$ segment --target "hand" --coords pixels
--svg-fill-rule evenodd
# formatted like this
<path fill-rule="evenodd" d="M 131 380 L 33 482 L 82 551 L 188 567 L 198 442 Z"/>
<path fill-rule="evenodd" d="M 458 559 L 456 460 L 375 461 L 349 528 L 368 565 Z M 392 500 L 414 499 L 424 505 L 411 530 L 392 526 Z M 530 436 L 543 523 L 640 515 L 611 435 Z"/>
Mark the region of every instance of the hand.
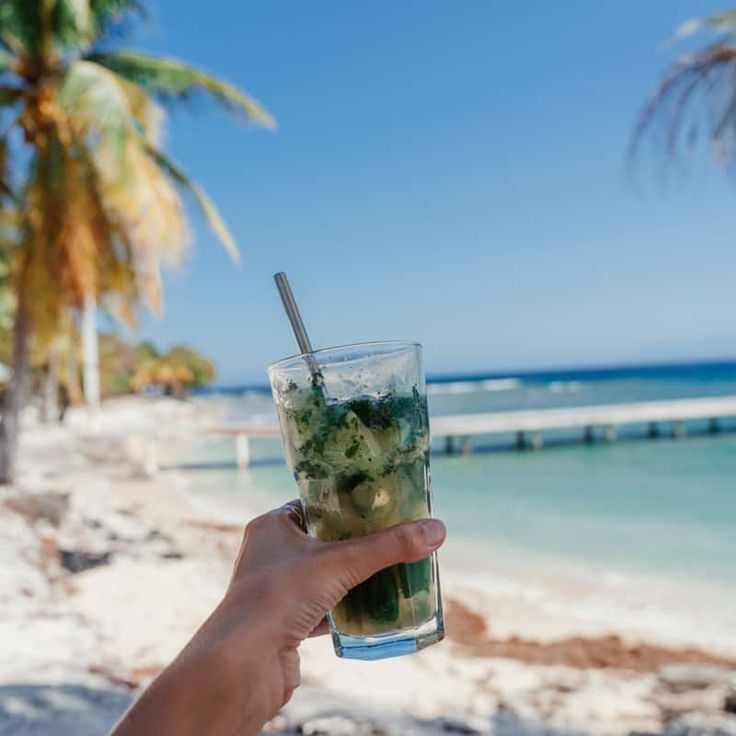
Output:
<path fill-rule="evenodd" d="M 222 602 L 172 664 L 163 671 L 113 731 L 113 736 L 176 734 L 180 736 L 207 734 L 211 736 L 249 736 L 256 733 L 289 699 L 300 682 L 298 646 L 308 636 L 327 631 L 324 617 L 351 589 L 381 569 L 394 564 L 422 559 L 440 546 L 446 537 L 443 523 L 430 519 L 398 525 L 388 530 L 354 540 L 326 543 L 310 538 L 300 526 L 301 506 L 296 501 L 260 517 L 248 524 L 229 588 Z"/>

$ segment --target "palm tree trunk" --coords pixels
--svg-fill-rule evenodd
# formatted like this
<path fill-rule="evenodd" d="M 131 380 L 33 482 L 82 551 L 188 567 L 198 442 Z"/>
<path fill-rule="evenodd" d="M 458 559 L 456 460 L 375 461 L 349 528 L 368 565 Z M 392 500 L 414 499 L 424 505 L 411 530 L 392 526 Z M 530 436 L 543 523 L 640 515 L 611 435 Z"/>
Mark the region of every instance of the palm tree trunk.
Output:
<path fill-rule="evenodd" d="M 14 324 L 12 367 L 12 375 L 3 400 L 2 415 L 0 422 L 0 484 L 9 484 L 15 480 L 20 428 L 19 417 L 23 403 L 28 364 L 28 346 L 30 331 L 30 322 L 27 305 L 23 294 L 20 294 Z"/>
<path fill-rule="evenodd" d="M 56 420 L 58 413 L 59 373 L 59 347 L 57 342 L 52 342 L 48 352 L 48 357 L 47 368 L 44 376 L 42 394 L 41 419 L 42 423 L 49 423 Z"/>
<path fill-rule="evenodd" d="M 80 379 L 79 369 L 78 343 L 76 330 L 72 321 L 69 331 L 69 338 L 66 351 L 65 383 L 71 403 L 81 403 L 83 399 L 83 392 Z"/>
<path fill-rule="evenodd" d="M 100 402 L 99 356 L 96 317 L 96 302 L 94 294 L 88 293 L 85 297 L 83 309 L 81 330 L 82 334 L 83 364 L 83 386 L 85 402 L 91 407 L 98 409 Z"/>

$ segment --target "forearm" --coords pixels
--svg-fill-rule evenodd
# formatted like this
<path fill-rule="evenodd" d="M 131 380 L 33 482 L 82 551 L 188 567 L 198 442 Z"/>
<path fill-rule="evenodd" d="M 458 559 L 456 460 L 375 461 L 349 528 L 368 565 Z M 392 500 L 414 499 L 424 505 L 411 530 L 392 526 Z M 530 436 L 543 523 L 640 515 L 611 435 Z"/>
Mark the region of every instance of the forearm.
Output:
<path fill-rule="evenodd" d="M 170 735 L 185 736 L 207 734 L 215 736 L 248 736 L 258 733 L 271 714 L 265 711 L 263 704 L 270 701 L 266 693 L 261 692 L 264 685 L 263 671 L 273 646 L 268 632 L 263 629 L 263 618 L 253 621 L 252 627 L 247 625 L 233 628 L 233 621 L 246 615 L 238 606 L 225 599 L 173 663 L 160 674 L 132 707 L 113 731 L 111 736 Z"/>

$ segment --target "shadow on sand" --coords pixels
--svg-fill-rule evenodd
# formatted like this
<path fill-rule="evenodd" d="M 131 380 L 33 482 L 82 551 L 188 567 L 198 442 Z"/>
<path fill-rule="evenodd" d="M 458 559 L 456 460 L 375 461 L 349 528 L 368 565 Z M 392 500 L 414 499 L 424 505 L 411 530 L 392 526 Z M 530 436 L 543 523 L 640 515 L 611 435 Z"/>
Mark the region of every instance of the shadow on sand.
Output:
<path fill-rule="evenodd" d="M 514 716 L 500 712 L 488 719 L 438 718 L 427 721 L 413 719 L 405 714 L 382 711 L 367 712 L 360 708 L 340 703 L 328 693 L 306 686 L 299 689 L 290 704 L 286 706 L 279 727 L 266 729 L 266 733 L 284 736 L 308 733 L 338 736 L 344 734 L 411 734 L 415 736 L 441 736 L 445 734 L 469 734 L 503 736 L 573 736 L 573 732 L 552 728 L 538 723 L 521 721 Z M 107 733 L 134 699 L 134 693 L 115 687 L 94 687 L 78 684 L 49 685 L 39 684 L 12 684 L 0 687 L 0 736 L 102 736 Z"/>
<path fill-rule="evenodd" d="M 133 700 L 134 696 L 130 691 L 110 686 L 94 687 L 78 684 L 49 685 L 39 684 L 12 684 L 0 686 L 0 736 L 100 736 L 108 732 Z"/>

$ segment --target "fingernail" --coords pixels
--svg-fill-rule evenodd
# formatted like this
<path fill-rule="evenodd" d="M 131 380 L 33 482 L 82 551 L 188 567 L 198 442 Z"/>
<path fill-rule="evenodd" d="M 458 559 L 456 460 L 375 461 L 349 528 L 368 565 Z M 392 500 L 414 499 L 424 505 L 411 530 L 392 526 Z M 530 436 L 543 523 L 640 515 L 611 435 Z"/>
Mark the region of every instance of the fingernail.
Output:
<path fill-rule="evenodd" d="M 444 539 L 445 535 L 445 528 L 443 523 L 434 519 L 428 519 L 421 522 L 420 529 L 425 541 L 430 548 L 438 547 Z"/>

